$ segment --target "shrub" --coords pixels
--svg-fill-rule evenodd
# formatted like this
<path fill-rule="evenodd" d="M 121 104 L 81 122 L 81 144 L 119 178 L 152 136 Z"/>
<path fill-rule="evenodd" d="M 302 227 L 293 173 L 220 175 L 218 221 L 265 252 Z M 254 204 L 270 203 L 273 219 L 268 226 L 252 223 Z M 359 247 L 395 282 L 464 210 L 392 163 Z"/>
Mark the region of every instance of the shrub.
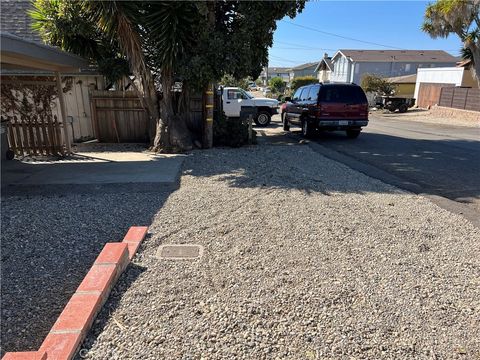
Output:
<path fill-rule="evenodd" d="M 284 91 L 286 85 L 282 78 L 278 77 L 274 77 L 269 80 L 269 85 L 271 88 L 272 92 L 277 93 L 277 92 L 280 93 Z"/>
<path fill-rule="evenodd" d="M 222 146 L 239 147 L 248 144 L 249 140 L 248 131 L 249 133 L 249 119 L 231 118 L 226 117 L 224 113 L 223 113 L 214 117 L 213 130 L 213 142 L 214 146 Z M 255 143 L 255 132 L 252 133 L 252 143 Z"/>
<path fill-rule="evenodd" d="M 300 87 L 306 85 L 317 83 L 319 82 L 317 78 L 313 76 L 306 76 L 302 77 L 298 77 L 293 79 L 291 83 L 291 90 L 294 91 Z"/>
<path fill-rule="evenodd" d="M 384 95 L 386 96 L 394 94 L 396 89 L 396 85 L 386 79 L 376 75 L 370 74 L 365 74 L 362 78 L 361 82 L 361 86 L 365 92 L 375 93 L 379 95 Z"/>

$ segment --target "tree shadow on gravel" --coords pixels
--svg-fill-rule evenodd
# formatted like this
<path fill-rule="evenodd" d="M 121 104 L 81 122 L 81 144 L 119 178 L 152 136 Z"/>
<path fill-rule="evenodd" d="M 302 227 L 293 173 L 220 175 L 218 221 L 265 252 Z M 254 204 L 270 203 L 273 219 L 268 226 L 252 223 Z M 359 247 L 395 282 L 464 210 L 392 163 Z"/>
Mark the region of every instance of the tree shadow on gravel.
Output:
<path fill-rule="evenodd" d="M 137 189 L 135 183 L 107 189 L 101 187 L 92 192 L 90 187 L 79 189 L 70 194 L 37 195 L 2 196 L 1 227 L 2 234 L 1 249 L 1 270 L 2 276 L 1 287 L 1 356 L 8 351 L 20 351 L 37 350 L 66 304 L 86 274 L 106 242 L 122 240 L 130 226 L 148 226 L 170 195 L 178 186 Z"/>
<path fill-rule="evenodd" d="M 90 353 L 90 351 L 98 337 L 103 331 L 110 320 L 113 320 L 119 331 L 125 330 L 126 328 L 121 319 L 115 318 L 114 314 L 116 310 L 120 305 L 121 300 L 124 294 L 146 270 L 146 268 L 131 262 L 121 276 L 112 290 L 106 302 L 99 313 L 87 337 L 84 342 L 80 345 L 79 350 L 73 360 L 81 360 L 88 354 L 90 358 L 95 358 L 95 354 Z"/>
<path fill-rule="evenodd" d="M 336 162 L 328 164 L 318 154 L 326 156 L 372 177 L 416 193 L 423 193 L 441 196 L 460 202 L 471 202 L 480 199 L 480 163 L 477 155 L 480 151 L 480 141 L 450 139 L 432 140 L 407 138 L 375 133 L 363 132 L 357 140 L 348 139 L 342 132 L 321 133 L 305 144 L 297 132 L 287 134 L 281 133 L 268 136 L 259 145 L 240 149 L 216 149 L 214 153 L 199 153 L 196 162 L 202 162 L 202 167 L 188 160 L 183 167 L 186 174 L 201 177 L 215 177 L 220 181 L 226 181 L 230 187 L 247 188 L 275 188 L 289 190 L 299 190 L 309 193 L 319 192 L 326 195 L 333 192 L 347 193 L 392 192 L 394 188 L 389 189 L 371 181 L 365 181 L 358 172 L 342 171 Z M 277 144 L 286 146 L 267 146 Z"/>

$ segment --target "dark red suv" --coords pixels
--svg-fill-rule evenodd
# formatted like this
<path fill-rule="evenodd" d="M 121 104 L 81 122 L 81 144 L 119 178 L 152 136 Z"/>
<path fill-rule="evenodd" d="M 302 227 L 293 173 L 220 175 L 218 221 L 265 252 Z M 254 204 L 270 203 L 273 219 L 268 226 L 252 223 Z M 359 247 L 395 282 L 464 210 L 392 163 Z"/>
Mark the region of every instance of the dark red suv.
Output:
<path fill-rule="evenodd" d="M 349 138 L 357 138 L 363 127 L 368 125 L 368 102 L 365 94 L 361 87 L 355 84 L 342 84 L 332 83 L 324 84 L 320 83 L 301 87 L 297 89 L 292 99 L 286 97 L 287 103 L 285 109 L 282 113 L 283 130 L 288 131 L 291 123 L 302 127 L 302 136 L 307 137 L 312 136 L 316 130 L 325 130 L 329 131 L 340 130 L 344 130 Z"/>

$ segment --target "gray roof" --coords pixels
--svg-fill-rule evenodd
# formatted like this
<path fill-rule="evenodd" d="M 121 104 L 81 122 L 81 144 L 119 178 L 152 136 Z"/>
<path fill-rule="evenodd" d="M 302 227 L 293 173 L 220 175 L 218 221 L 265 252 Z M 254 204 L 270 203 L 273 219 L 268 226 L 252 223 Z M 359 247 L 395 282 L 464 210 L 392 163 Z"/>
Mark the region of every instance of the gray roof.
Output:
<path fill-rule="evenodd" d="M 406 75 L 394 77 L 387 78 L 387 80 L 393 83 L 398 84 L 407 84 L 416 83 L 417 74 L 413 74 L 409 75 Z"/>
<path fill-rule="evenodd" d="M 0 9 L 1 15 L 0 28 L 2 32 L 12 34 L 24 39 L 32 40 L 37 42 L 41 42 L 41 38 L 31 27 L 31 20 L 27 12 L 29 10 L 33 8 L 30 0 L 0 0 Z"/>
<path fill-rule="evenodd" d="M 269 73 L 289 73 L 291 69 L 292 68 L 283 67 L 269 67 L 268 70 Z"/>
<path fill-rule="evenodd" d="M 452 62 L 454 65 L 457 59 L 453 56 L 442 50 L 358 50 L 340 49 L 339 52 L 356 62 L 403 62 L 436 63 L 445 63 Z"/>
<path fill-rule="evenodd" d="M 21 38 L 12 34 L 0 32 L 0 38 L 1 46 L 0 50 L 1 58 L 1 70 L 34 70 L 72 72 L 78 72 L 80 68 L 86 68 L 88 65 L 88 61 L 80 57 L 63 51 L 57 48 L 39 43 L 35 41 Z"/>
<path fill-rule="evenodd" d="M 310 62 L 312 63 L 308 63 L 302 64 L 292 68 L 292 70 L 302 70 L 310 67 L 315 66 L 319 63 L 317 62 Z"/>
<path fill-rule="evenodd" d="M 331 60 L 333 58 L 329 57 L 325 57 L 323 58 L 322 58 L 315 69 L 315 72 L 319 71 L 321 67 L 322 64 L 324 63 L 328 69 L 332 71 L 334 70 L 334 66 Z"/>

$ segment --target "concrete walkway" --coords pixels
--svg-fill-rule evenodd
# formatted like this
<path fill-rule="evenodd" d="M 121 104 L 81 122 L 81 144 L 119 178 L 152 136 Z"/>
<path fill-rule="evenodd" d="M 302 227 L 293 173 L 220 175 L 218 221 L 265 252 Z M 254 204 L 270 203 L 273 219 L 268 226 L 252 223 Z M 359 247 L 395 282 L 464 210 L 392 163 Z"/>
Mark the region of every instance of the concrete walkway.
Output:
<path fill-rule="evenodd" d="M 2 192 L 20 191 L 49 188 L 53 186 L 57 189 L 78 189 L 78 185 L 96 188 L 100 188 L 104 185 L 129 185 L 136 184 L 140 187 L 150 186 L 169 186 L 177 183 L 182 163 L 185 156 L 181 155 L 158 155 L 142 152 L 133 152 L 97 152 L 76 153 L 71 159 L 54 161 L 38 161 L 28 162 L 15 160 L 2 162 Z"/>

